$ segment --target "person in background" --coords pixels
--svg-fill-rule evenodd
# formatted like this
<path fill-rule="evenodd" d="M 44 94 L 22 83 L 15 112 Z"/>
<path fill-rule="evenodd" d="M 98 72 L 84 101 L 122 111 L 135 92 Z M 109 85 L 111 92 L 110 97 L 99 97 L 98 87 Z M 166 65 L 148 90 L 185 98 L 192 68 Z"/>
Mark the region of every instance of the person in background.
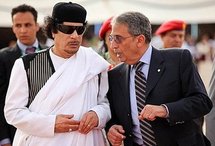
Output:
<path fill-rule="evenodd" d="M 182 48 L 187 49 L 191 52 L 191 54 L 193 57 L 196 64 L 198 63 L 199 54 L 198 54 L 196 46 L 196 40 L 192 35 L 188 34 L 186 34 L 185 39 L 185 41 L 182 47 Z"/>
<path fill-rule="evenodd" d="M 27 55 L 19 59 L 17 59 L 12 70 L 11 76 L 6 98 L 4 111 L 7 122 L 15 126 L 17 129 L 13 143 L 13 145 L 18 146 L 36 145 L 41 146 L 105 146 L 105 140 L 102 131 L 106 123 L 111 118 L 109 104 L 106 95 L 108 88 L 108 84 L 107 71 L 109 67 L 109 63 L 105 60 L 91 48 L 88 48 L 80 46 L 87 24 L 86 19 L 87 12 L 85 8 L 76 3 L 68 2 L 59 2 L 53 7 L 52 16 L 46 18 L 45 22 L 49 37 L 51 36 L 54 40 L 54 44 L 51 48 L 32 54 Z"/>
<path fill-rule="evenodd" d="M 212 42 L 210 38 L 209 34 L 206 33 L 201 35 L 199 40 L 196 44 L 197 51 L 199 56 L 199 62 L 211 61 L 212 62 L 213 60 L 212 53 L 213 55 L 212 50 Z"/>
<path fill-rule="evenodd" d="M 11 70 L 14 64 L 15 60 L 24 55 L 27 53 L 30 53 L 44 49 L 47 47 L 39 43 L 37 38 L 36 35 L 39 30 L 39 25 L 37 22 L 37 18 L 38 14 L 36 10 L 32 6 L 24 4 L 22 4 L 12 9 L 11 15 L 12 19 L 12 29 L 17 39 L 16 44 L 2 49 L 0 51 L 0 145 L 5 146 L 10 146 L 13 140 L 13 139 L 15 132 L 15 128 L 7 123 L 4 116 L 4 111 L 3 111 L 5 103 L 5 98 L 8 87 Z"/>
<path fill-rule="evenodd" d="M 110 24 L 113 17 L 108 18 L 106 21 L 104 21 L 99 31 L 99 37 L 102 42 L 103 40 L 102 48 L 101 46 L 100 50 L 102 53 L 104 58 L 111 64 L 111 68 L 112 68 L 118 64 L 120 63 L 120 62 L 116 56 L 116 54 L 114 54 L 113 49 L 110 48 L 110 45 L 109 36 L 111 32 L 111 24 Z"/>
<path fill-rule="evenodd" d="M 161 40 L 162 40 L 163 44 L 162 48 L 181 48 L 184 42 L 185 36 L 186 23 L 184 21 L 180 20 L 170 20 L 172 21 L 167 21 L 165 22 L 156 30 L 155 35 L 160 36 Z"/>
<path fill-rule="evenodd" d="M 213 62 L 213 71 L 210 81 L 209 89 L 208 94 L 209 92 L 209 97 L 211 98 L 213 105 L 213 107 L 211 111 L 208 115 L 207 114 L 205 118 L 206 128 L 206 135 L 209 140 L 210 140 L 211 144 L 211 146 L 215 146 L 215 62 Z"/>
<path fill-rule="evenodd" d="M 194 38 L 191 35 L 187 34 L 186 33 L 186 22 L 182 20 L 172 20 L 164 22 L 157 30 L 156 29 L 155 35 L 152 40 L 152 44 L 154 47 L 158 46 L 158 48 L 179 48 L 188 49 L 191 53 L 196 64 L 198 64 L 199 56 L 199 54 L 198 54 Z M 156 40 L 159 40 L 159 38 L 161 42 L 158 44 L 162 44 L 160 46 L 156 44 Z M 158 39 L 155 39 L 156 38 Z"/>
<path fill-rule="evenodd" d="M 150 45 L 151 39 L 151 24 L 147 17 L 138 12 L 126 12 L 113 19 L 112 24 L 112 30 L 109 38 L 113 49 L 119 59 L 123 63 L 108 72 L 109 83 L 109 90 L 107 96 L 110 103 L 112 118 L 107 124 L 106 129 L 108 139 L 113 146 L 120 146 L 124 141 L 124 146 L 186 146 L 206 146 L 206 142 L 209 143 L 199 126 L 194 121 L 195 118 L 201 117 L 210 112 L 212 107 L 212 103 L 208 96 L 204 85 L 193 62 L 192 57 L 189 51 L 185 49 L 156 49 Z"/>

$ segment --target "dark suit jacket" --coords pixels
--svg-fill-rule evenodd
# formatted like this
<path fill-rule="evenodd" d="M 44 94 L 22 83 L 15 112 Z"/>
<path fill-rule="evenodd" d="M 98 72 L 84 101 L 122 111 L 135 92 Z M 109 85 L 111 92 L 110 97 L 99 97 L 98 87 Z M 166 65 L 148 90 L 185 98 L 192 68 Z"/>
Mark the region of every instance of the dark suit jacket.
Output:
<path fill-rule="evenodd" d="M 208 113 L 212 109 L 212 104 L 206 92 L 206 90 L 193 62 L 192 61 L 192 56 L 188 50 L 176 49 L 169 49 L 157 50 L 153 47 L 151 60 L 148 75 L 146 91 L 146 104 L 150 104 L 157 105 L 166 104 L 169 110 L 169 116 L 168 120 L 163 118 L 158 118 L 154 121 L 151 122 L 155 135 L 158 146 L 205 146 L 202 131 L 199 127 L 193 120 L 194 118 L 198 118 Z M 109 88 L 108 97 L 110 104 L 112 115 L 112 119 L 107 123 L 106 132 L 114 124 L 122 125 L 125 131 L 126 138 L 124 142 L 124 146 L 132 146 L 132 126 L 131 109 L 129 93 L 129 88 L 130 66 L 123 63 L 118 66 L 109 72 Z"/>
<path fill-rule="evenodd" d="M 15 131 L 16 129 L 12 126 L 8 124 L 7 123 L 4 116 L 4 110 L 3 112 L 5 102 L 5 98 L 9 82 L 11 71 L 14 64 L 15 60 L 22 56 L 22 53 L 19 47 L 17 45 L 13 48 L 4 48 L 0 50 L 0 141 L 6 138 L 10 138 L 12 141 L 15 133 Z M 38 49 L 42 49 L 47 48 L 46 46 L 40 44 Z"/>

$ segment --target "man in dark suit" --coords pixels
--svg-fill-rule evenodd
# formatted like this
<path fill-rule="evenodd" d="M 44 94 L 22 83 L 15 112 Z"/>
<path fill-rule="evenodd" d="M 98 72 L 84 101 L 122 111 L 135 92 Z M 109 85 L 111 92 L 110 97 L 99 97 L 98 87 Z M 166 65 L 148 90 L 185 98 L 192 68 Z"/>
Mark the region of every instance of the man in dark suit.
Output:
<path fill-rule="evenodd" d="M 11 13 L 13 25 L 12 24 L 12 29 L 15 35 L 16 35 L 17 41 L 16 45 L 14 47 L 10 47 L 4 48 L 0 50 L 0 145 L 4 146 L 5 145 L 10 146 L 13 140 L 13 139 L 15 132 L 15 128 L 7 123 L 5 119 L 3 110 L 4 108 L 6 92 L 8 87 L 11 70 L 16 59 L 27 53 L 33 53 L 34 51 L 38 51 L 45 48 L 45 46 L 41 45 L 38 41 L 36 37 L 36 35 L 39 30 L 39 25 L 37 22 L 37 11 L 31 6 L 23 4 L 14 8 L 13 8 Z M 31 52 L 27 51 L 29 48 Z"/>
<path fill-rule="evenodd" d="M 201 146 L 205 146 L 204 136 L 201 129 L 194 121 L 195 118 L 201 117 L 208 113 L 212 107 L 212 103 L 207 94 L 206 90 L 193 62 L 191 54 L 188 50 L 178 49 L 165 49 L 157 50 L 150 45 L 151 37 L 151 26 L 147 17 L 138 12 L 126 12 L 113 19 L 112 24 L 112 31 L 109 38 L 113 49 L 117 56 L 123 63 L 119 65 L 109 72 L 109 88 L 108 97 L 110 104 L 112 114 L 112 118 L 108 123 L 106 127 L 107 135 L 108 139 L 112 145 L 117 146 L 121 145 L 123 141 L 125 146 Z M 141 72 L 146 80 L 146 85 L 144 93 L 141 92 L 135 93 L 143 88 L 135 89 L 138 84 L 136 78 L 137 72 Z M 144 102 L 140 104 L 139 99 L 140 94 Z M 144 127 L 142 123 L 148 123 L 148 128 Z M 139 69 L 139 62 L 142 62 L 143 66 Z M 142 80 L 140 76 L 138 80 Z M 144 108 L 140 108 L 142 104 Z M 150 134 L 146 132 L 150 130 Z"/>

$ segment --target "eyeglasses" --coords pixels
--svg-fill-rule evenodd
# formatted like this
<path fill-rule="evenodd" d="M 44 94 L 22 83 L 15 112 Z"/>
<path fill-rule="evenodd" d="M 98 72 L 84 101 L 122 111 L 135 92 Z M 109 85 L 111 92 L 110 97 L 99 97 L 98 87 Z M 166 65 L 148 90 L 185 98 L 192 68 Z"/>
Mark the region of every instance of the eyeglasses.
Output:
<path fill-rule="evenodd" d="M 130 38 L 138 35 L 134 35 L 126 37 L 125 37 L 118 35 L 109 35 L 109 40 L 110 42 L 114 41 L 118 44 L 123 43 L 121 42 L 128 38 Z"/>
<path fill-rule="evenodd" d="M 77 34 L 79 35 L 83 34 L 86 28 L 85 26 L 70 26 L 61 24 L 57 24 L 57 29 L 63 33 L 68 34 L 72 34 L 76 29 Z"/>

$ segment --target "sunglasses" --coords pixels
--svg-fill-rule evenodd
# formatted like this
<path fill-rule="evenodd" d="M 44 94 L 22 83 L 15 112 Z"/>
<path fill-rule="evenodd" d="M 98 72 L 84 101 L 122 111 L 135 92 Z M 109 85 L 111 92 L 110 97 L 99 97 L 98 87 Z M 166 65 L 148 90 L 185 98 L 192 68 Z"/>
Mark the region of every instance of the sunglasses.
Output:
<path fill-rule="evenodd" d="M 85 26 L 70 26 L 61 24 L 57 24 L 57 29 L 63 33 L 68 34 L 72 34 L 76 29 L 76 31 L 78 35 L 82 35 L 84 32 L 86 28 Z"/>
<path fill-rule="evenodd" d="M 135 36 L 137 35 L 125 37 L 118 35 L 109 35 L 109 40 L 110 42 L 115 41 L 115 43 L 119 44 L 123 42 L 121 41 L 123 41 L 128 38 L 130 38 Z"/>

